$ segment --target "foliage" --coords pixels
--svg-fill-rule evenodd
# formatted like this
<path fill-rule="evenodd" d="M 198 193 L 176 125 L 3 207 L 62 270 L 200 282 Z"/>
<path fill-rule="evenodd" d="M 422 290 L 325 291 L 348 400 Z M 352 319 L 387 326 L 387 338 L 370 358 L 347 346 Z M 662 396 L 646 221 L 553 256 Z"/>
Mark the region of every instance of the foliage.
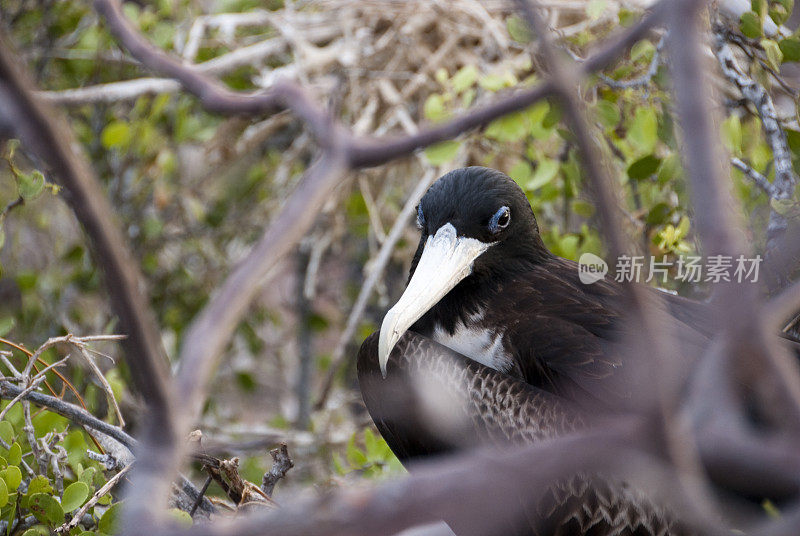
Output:
<path fill-rule="evenodd" d="M 63 458 L 56 461 L 59 469 L 55 474 L 50 464 L 44 465 L 44 470 L 38 465 L 25 432 L 22 404 L 15 404 L 0 423 L 0 516 L 9 534 L 22 533 L 26 535 L 47 534 L 68 521 L 107 480 L 105 467 L 99 462 L 90 458 L 86 453 L 88 449 L 96 450 L 87 433 L 79 428 L 71 427 L 67 419 L 49 411 L 37 411 L 33 417 L 33 436 L 39 444 L 47 444 L 52 451 L 63 452 Z M 116 509 L 110 508 L 114 498 L 106 493 L 87 512 L 91 519 L 91 534 L 112 534 Z M 79 525 L 68 533 L 75 535 L 84 533 L 87 529 Z M 2 404 L 3 409 L 8 405 L 7 401 Z M 20 531 L 19 526 L 27 527 Z"/>
<path fill-rule="evenodd" d="M 355 472 L 366 477 L 373 478 L 391 476 L 403 471 L 402 466 L 393 454 L 385 440 L 371 429 L 366 427 L 361 434 L 355 433 L 351 436 L 347 444 L 344 458 L 336 453 L 333 457 L 333 463 L 336 471 L 339 475 L 344 476 Z"/>

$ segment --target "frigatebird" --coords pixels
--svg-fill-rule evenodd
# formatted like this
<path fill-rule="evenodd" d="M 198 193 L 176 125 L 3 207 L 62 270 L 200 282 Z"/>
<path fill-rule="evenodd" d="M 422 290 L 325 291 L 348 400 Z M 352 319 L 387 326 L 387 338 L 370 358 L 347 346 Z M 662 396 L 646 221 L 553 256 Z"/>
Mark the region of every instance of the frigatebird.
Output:
<path fill-rule="evenodd" d="M 628 368 L 617 345 L 625 338 L 625 306 L 621 285 L 604 279 L 588 285 L 580 281 L 577 263 L 555 256 L 543 243 L 534 213 L 522 189 L 503 172 L 481 167 L 468 167 L 445 174 L 431 186 L 418 205 L 417 222 L 421 235 L 405 292 L 385 316 L 380 330 L 366 339 L 359 352 L 357 366 L 363 400 L 380 433 L 403 463 L 483 443 L 522 443 L 560 435 L 584 427 L 584 409 L 594 403 L 613 407 L 631 396 L 621 378 Z M 621 535 L 685 534 L 658 507 L 620 487 L 576 477 L 573 481 L 554 484 L 548 499 L 533 508 L 538 519 L 528 527 L 503 527 L 500 534 Z M 651 298 L 663 307 L 673 328 L 679 330 L 683 353 L 689 357 L 705 344 L 713 329 L 704 304 L 652 289 Z M 457 521 L 447 520 L 456 531 Z"/>

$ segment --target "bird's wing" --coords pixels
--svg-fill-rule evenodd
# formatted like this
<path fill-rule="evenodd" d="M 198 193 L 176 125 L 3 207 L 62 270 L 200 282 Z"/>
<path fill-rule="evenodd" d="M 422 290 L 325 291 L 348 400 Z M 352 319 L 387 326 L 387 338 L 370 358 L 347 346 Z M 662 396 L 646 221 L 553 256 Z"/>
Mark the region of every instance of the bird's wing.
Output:
<path fill-rule="evenodd" d="M 634 334 L 626 317 L 627 307 L 621 286 L 611 281 L 601 281 L 591 284 L 579 282 L 577 263 L 558 258 L 504 284 L 497 292 L 513 306 L 504 309 L 498 324 L 506 326 L 515 358 L 527 380 L 534 385 L 562 394 L 570 400 L 577 400 L 589 394 L 591 400 L 617 405 L 630 398 L 630 387 L 635 384 L 636 366 L 644 364 L 649 355 L 631 355 L 621 350 Z M 678 342 L 674 355 L 668 357 L 688 370 L 688 365 L 702 350 L 708 342 L 708 335 L 712 330 L 706 305 L 650 289 L 644 295 L 661 313 L 658 319 L 660 332 L 671 334 Z"/>
<path fill-rule="evenodd" d="M 414 332 L 406 332 L 390 355 L 385 380 L 381 375 L 377 358 L 378 332 L 365 339 L 359 352 L 357 367 L 362 397 L 373 420 L 395 454 L 402 460 L 485 443 L 531 442 L 535 440 L 563 434 L 581 427 L 581 415 L 559 396 L 530 385 L 523 381 L 487 367 Z"/>

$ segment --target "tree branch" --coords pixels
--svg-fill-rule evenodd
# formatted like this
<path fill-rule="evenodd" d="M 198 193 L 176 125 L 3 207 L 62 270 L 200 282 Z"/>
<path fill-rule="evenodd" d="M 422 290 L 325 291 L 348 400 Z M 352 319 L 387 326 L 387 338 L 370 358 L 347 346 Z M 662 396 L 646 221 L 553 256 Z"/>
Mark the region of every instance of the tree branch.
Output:
<path fill-rule="evenodd" d="M 771 199 L 781 200 L 792 199 L 797 179 L 792 166 L 791 156 L 786 135 L 780 125 L 773 101 L 766 89 L 746 74 L 738 64 L 722 30 L 715 30 L 715 52 L 723 73 L 727 79 L 738 87 L 742 94 L 756 109 L 759 115 L 767 143 L 772 151 L 775 173 L 775 178 L 768 193 Z M 773 208 L 771 212 L 767 232 L 767 255 L 776 248 L 778 239 L 786 232 L 788 225 L 786 218 Z M 761 183 L 757 182 L 760 187 L 764 188 Z"/>

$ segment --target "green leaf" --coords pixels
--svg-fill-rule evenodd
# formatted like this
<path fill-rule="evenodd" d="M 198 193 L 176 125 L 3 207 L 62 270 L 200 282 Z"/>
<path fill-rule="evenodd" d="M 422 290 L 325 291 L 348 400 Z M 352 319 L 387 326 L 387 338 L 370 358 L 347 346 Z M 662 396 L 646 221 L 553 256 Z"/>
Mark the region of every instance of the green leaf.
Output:
<path fill-rule="evenodd" d="M 428 147 L 425 151 L 425 156 L 432 165 L 440 165 L 450 161 L 456 156 L 460 147 L 461 143 L 454 140 L 448 140 Z"/>
<path fill-rule="evenodd" d="M 502 142 L 512 142 L 522 140 L 526 135 L 528 130 L 526 122 L 526 118 L 523 113 L 517 112 L 497 119 L 488 125 L 485 133 L 486 137 Z"/>
<path fill-rule="evenodd" d="M 80 480 L 69 485 L 63 492 L 61 503 L 64 510 L 70 512 L 81 506 L 89 496 L 90 491 L 88 485 Z"/>
<path fill-rule="evenodd" d="M 380 438 L 373 433 L 370 429 L 365 429 L 364 434 L 364 439 L 367 458 L 372 461 L 381 460 L 383 451 Z"/>
<path fill-rule="evenodd" d="M 49 536 L 50 532 L 47 528 L 41 525 L 38 525 L 28 529 L 24 532 L 22 536 Z"/>
<path fill-rule="evenodd" d="M 5 147 L 5 154 L 8 159 L 13 159 L 15 153 L 21 142 L 17 139 L 13 138 L 7 141 Z"/>
<path fill-rule="evenodd" d="M 190 527 L 193 523 L 192 518 L 189 513 L 184 511 L 177 508 L 171 508 L 168 512 L 171 518 L 176 521 L 181 525 L 186 527 Z"/>
<path fill-rule="evenodd" d="M 4 480 L 0 479 L 0 508 L 4 507 L 8 502 L 9 495 L 8 488 Z"/>
<path fill-rule="evenodd" d="M 775 23 L 775 24 L 780 25 L 784 24 L 793 10 L 794 4 L 794 0 L 775 0 L 770 3 L 769 10 L 769 15 Z"/>
<path fill-rule="evenodd" d="M 686 237 L 688 235 L 690 228 L 690 221 L 688 217 L 682 216 L 678 226 L 676 230 L 677 232 L 677 236 L 680 238 Z"/>
<path fill-rule="evenodd" d="M 451 81 L 454 89 L 457 93 L 461 93 L 474 85 L 478 78 L 479 73 L 477 67 L 471 64 L 463 67 L 454 75 Z"/>
<path fill-rule="evenodd" d="M 526 189 L 531 190 L 535 190 L 544 186 L 554 179 L 559 171 L 560 165 L 558 161 L 549 159 L 544 159 L 538 165 L 531 179 L 526 185 Z"/>
<path fill-rule="evenodd" d="M 737 115 L 732 115 L 722 122 L 722 139 L 728 150 L 737 155 L 741 153 L 741 149 L 743 138 L 741 121 Z"/>
<path fill-rule="evenodd" d="M 37 493 L 30 496 L 28 500 L 28 507 L 36 518 L 43 523 L 52 525 L 64 523 L 64 512 L 61 505 L 49 493 Z"/>
<path fill-rule="evenodd" d="M 667 223 L 669 217 L 673 210 L 671 206 L 663 202 L 655 205 L 648 213 L 645 220 L 648 225 L 658 225 Z"/>
<path fill-rule="evenodd" d="M 745 36 L 751 38 L 756 39 L 762 37 L 763 33 L 762 26 L 762 22 L 758 14 L 753 11 L 749 11 L 742 14 L 740 18 L 740 29 Z"/>
<path fill-rule="evenodd" d="M 586 201 L 577 199 L 572 201 L 571 206 L 572 212 L 576 214 L 585 218 L 589 218 L 594 214 L 595 210 L 594 206 L 590 203 Z"/>
<path fill-rule="evenodd" d="M 657 118 L 655 109 L 651 107 L 642 107 L 637 110 L 627 134 L 628 141 L 632 144 L 639 154 L 645 155 L 652 153 L 658 140 L 657 125 Z"/>
<path fill-rule="evenodd" d="M 12 466 L 16 466 L 20 464 L 22 456 L 22 450 L 20 445 L 18 442 L 14 442 L 10 447 L 8 454 L 7 459 L 8 464 Z"/>
<path fill-rule="evenodd" d="M 6 484 L 8 489 L 13 492 L 19 487 L 22 481 L 22 476 L 21 471 L 17 465 L 11 465 L 2 471 L 2 477 Z"/>
<path fill-rule="evenodd" d="M 13 441 L 14 437 L 14 430 L 12 424 L 6 420 L 2 420 L 0 423 L 0 437 L 5 443 L 9 444 Z"/>
<path fill-rule="evenodd" d="M 530 181 L 533 171 L 530 163 L 526 160 L 519 160 L 509 171 L 509 176 L 518 184 L 523 187 Z"/>
<path fill-rule="evenodd" d="M 800 131 L 793 130 L 786 128 L 785 131 L 787 137 L 787 141 L 790 149 L 796 157 L 800 157 Z"/>
<path fill-rule="evenodd" d="M 527 25 L 522 18 L 516 15 L 512 15 L 506 20 L 506 24 L 509 35 L 516 41 L 522 43 L 529 43 L 532 39 L 532 35 Z"/>
<path fill-rule="evenodd" d="M 487 91 L 496 92 L 502 89 L 508 85 L 508 78 L 497 74 L 488 74 L 480 78 L 479 83 L 480 87 L 487 90 Z"/>
<path fill-rule="evenodd" d="M 26 493 L 26 497 L 29 497 L 35 494 L 40 493 L 52 493 L 53 489 L 49 482 L 48 478 L 42 475 L 38 475 L 32 479 L 29 484 L 28 489 Z M 9 479 L 6 479 L 7 484 Z M 22 506 L 26 506 L 27 503 Z"/>
<path fill-rule="evenodd" d="M 362 467 L 368 463 L 368 461 L 365 455 L 358 447 L 355 442 L 356 437 L 355 434 L 349 440 L 346 450 L 346 455 L 348 463 L 353 467 Z"/>
<path fill-rule="evenodd" d="M 115 120 L 108 124 L 103 130 L 101 134 L 101 142 L 104 147 L 108 149 L 115 148 L 122 148 L 126 147 L 130 144 L 132 137 L 131 129 L 128 123 L 120 120 Z"/>
<path fill-rule="evenodd" d="M 681 165 L 680 157 L 678 154 L 672 153 L 663 160 L 659 169 L 657 179 L 659 183 L 664 183 L 679 176 L 682 170 Z"/>
<path fill-rule="evenodd" d="M 3 337 L 9 333 L 13 328 L 15 324 L 15 319 L 9 315 L 4 317 L 0 318 L 0 337 Z M 0 229 L 0 233 L 2 233 L 2 229 Z"/>
<path fill-rule="evenodd" d="M 762 39 L 760 43 L 766 54 L 768 64 L 773 70 L 778 71 L 780 70 L 780 66 L 783 60 L 783 54 L 777 42 L 771 39 Z"/>
<path fill-rule="evenodd" d="M 97 530 L 106 534 L 115 534 L 118 522 L 119 511 L 121 507 L 121 502 L 115 503 L 104 512 L 98 523 Z"/>
<path fill-rule="evenodd" d="M 650 177 L 657 171 L 661 163 L 661 160 L 653 155 L 648 155 L 634 162 L 628 167 L 627 174 L 631 179 L 640 180 Z"/>
<path fill-rule="evenodd" d="M 19 195 L 25 200 L 29 200 L 34 199 L 42 193 L 45 183 L 45 179 L 42 173 L 37 170 L 35 170 L 28 174 L 20 174 L 18 177 L 18 181 L 17 186 Z"/>
<path fill-rule="evenodd" d="M 613 129 L 619 124 L 621 116 L 617 107 L 615 104 L 601 99 L 596 106 L 596 112 L 600 121 L 606 129 Z"/>
<path fill-rule="evenodd" d="M 80 473 L 79 480 L 87 485 L 91 488 L 95 487 L 94 486 L 94 481 L 97 470 L 95 467 L 90 466 L 85 469 Z"/>
<path fill-rule="evenodd" d="M 585 10 L 588 17 L 592 20 L 598 19 L 603 12 L 607 6 L 607 0 L 590 0 L 586 6 Z"/>
<path fill-rule="evenodd" d="M 449 115 L 445 107 L 445 103 L 443 95 L 439 94 L 430 94 L 424 103 L 423 110 L 424 116 L 429 120 L 433 122 L 438 122 L 446 119 Z"/>
<path fill-rule="evenodd" d="M 783 62 L 795 62 L 800 61 L 800 38 L 788 38 L 780 41 L 778 44 L 783 55 Z"/>
<path fill-rule="evenodd" d="M 633 45 L 630 53 L 631 61 L 635 62 L 641 59 L 651 60 L 657 47 L 649 40 L 642 40 Z"/>

